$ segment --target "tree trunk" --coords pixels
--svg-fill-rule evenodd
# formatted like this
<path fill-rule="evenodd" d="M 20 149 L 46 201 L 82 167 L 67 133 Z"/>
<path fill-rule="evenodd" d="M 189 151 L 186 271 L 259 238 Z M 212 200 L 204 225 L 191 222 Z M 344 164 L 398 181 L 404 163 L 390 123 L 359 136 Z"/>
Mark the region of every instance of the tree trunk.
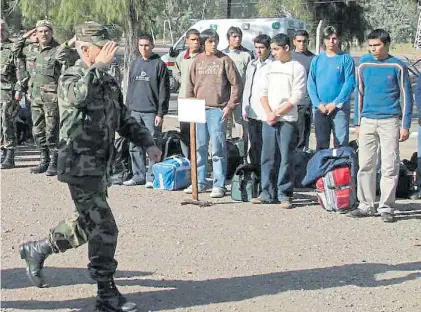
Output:
<path fill-rule="evenodd" d="M 122 90 L 125 99 L 126 96 L 128 85 L 129 70 L 130 66 L 136 57 L 137 55 L 137 44 L 136 27 L 138 20 L 135 4 L 135 0 L 128 0 L 129 2 L 128 13 L 128 17 L 126 22 L 125 37 L 124 67 L 124 73 L 122 85 Z"/>

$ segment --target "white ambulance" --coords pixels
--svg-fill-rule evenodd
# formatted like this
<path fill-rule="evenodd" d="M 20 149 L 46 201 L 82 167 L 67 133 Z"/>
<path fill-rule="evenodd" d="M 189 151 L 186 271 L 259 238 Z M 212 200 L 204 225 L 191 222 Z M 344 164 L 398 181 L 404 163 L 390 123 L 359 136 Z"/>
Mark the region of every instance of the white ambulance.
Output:
<path fill-rule="evenodd" d="M 220 41 L 217 49 L 222 50 L 228 47 L 227 32 L 229 28 L 233 26 L 238 27 L 242 30 L 243 36 L 242 45 L 253 53 L 254 51 L 253 38 L 260 34 L 265 34 L 271 37 L 279 33 L 289 34 L 292 38 L 296 30 L 306 29 L 304 21 L 292 18 L 257 18 L 255 19 L 225 19 L 203 20 L 199 21 L 192 25 L 189 29 L 194 28 L 201 32 L 207 29 L 212 29 L 217 31 Z M 186 31 L 176 42 L 170 49 L 168 53 L 162 56 L 161 58 L 167 65 L 171 73 L 177 55 L 182 51 L 186 49 L 185 36 Z M 171 88 L 173 92 L 178 88 L 175 82 L 171 76 Z"/>

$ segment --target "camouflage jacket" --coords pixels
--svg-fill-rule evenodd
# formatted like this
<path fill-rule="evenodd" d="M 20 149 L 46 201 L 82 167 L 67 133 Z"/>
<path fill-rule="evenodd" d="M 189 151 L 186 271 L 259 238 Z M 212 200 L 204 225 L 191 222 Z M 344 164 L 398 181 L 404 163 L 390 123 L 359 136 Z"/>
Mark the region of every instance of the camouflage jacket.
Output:
<path fill-rule="evenodd" d="M 32 100 L 44 102 L 57 102 L 57 93 L 58 79 L 62 71 L 67 65 L 67 61 L 70 48 L 65 42 L 61 46 L 53 39 L 50 44 L 50 45 L 43 47 L 37 43 L 27 44 L 26 39 L 22 37 L 14 42 L 13 52 L 16 58 L 23 59 L 25 60 L 25 69 L 27 74 L 20 78 L 20 83 L 23 89 L 28 88 L 28 94 Z"/>
<path fill-rule="evenodd" d="M 1 101 L 9 101 L 13 100 L 14 95 L 14 91 L 21 91 L 20 84 L 17 84 L 17 77 L 21 75 L 18 73 L 19 68 L 18 64 L 19 60 L 15 58 L 12 52 L 12 41 L 7 40 L 1 43 L 1 49 L 0 59 L 1 65 Z"/>
<path fill-rule="evenodd" d="M 75 65 L 66 70 L 59 79 L 58 100 L 60 115 L 60 135 L 58 165 L 58 179 L 63 182 L 75 184 L 79 184 L 90 180 L 108 178 L 111 172 L 111 167 L 115 153 L 114 143 L 115 137 L 115 132 L 137 145 L 147 148 L 154 145 L 154 140 L 146 127 L 138 123 L 131 116 L 123 102 L 121 90 L 115 79 L 103 69 L 97 69 L 94 64 L 90 69 L 79 59 Z"/>

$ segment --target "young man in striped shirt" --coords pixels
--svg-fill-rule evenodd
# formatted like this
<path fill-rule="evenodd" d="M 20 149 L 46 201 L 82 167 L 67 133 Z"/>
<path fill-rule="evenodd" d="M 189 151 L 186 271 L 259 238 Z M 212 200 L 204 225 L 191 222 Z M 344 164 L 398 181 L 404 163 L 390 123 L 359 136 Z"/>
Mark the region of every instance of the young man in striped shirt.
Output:
<path fill-rule="evenodd" d="M 390 40 L 389 34 L 384 29 L 376 29 L 369 34 L 368 43 L 371 53 L 365 55 L 361 58 L 357 73 L 357 81 L 354 120 L 359 141 L 358 199 L 360 203 L 358 208 L 349 214 L 353 217 L 362 217 L 374 215 L 376 211 L 374 206 L 376 193 L 377 151 L 379 144 L 381 152 L 381 177 L 380 186 L 381 194 L 378 210 L 384 222 L 394 222 L 394 214 L 395 194 L 398 181 L 399 169 L 399 143 L 408 139 L 413 104 L 411 89 L 407 67 L 403 62 L 389 54 Z"/>

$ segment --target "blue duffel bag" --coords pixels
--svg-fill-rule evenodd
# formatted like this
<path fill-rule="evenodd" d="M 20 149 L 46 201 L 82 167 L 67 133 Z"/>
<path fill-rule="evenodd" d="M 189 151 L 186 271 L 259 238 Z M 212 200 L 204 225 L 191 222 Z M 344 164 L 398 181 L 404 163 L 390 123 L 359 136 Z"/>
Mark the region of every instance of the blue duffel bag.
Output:
<path fill-rule="evenodd" d="M 190 162 L 187 158 L 180 156 L 174 156 L 164 159 L 162 162 L 154 164 L 152 168 L 154 177 L 153 185 L 154 189 L 177 190 L 185 188 L 191 184 L 191 169 Z"/>

